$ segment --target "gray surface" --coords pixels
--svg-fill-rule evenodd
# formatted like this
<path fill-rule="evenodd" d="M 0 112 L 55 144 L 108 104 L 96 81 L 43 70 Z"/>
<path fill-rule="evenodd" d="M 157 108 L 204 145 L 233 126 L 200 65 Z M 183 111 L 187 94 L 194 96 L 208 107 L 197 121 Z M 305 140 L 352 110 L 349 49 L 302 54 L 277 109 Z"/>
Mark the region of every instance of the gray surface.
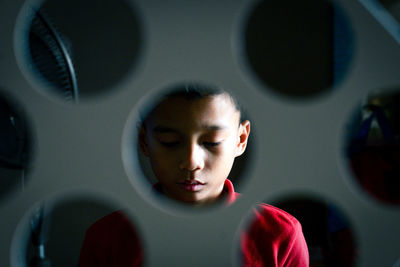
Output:
<path fill-rule="evenodd" d="M 243 16 L 253 1 L 236 0 L 224 1 L 135 1 L 145 34 L 145 47 L 135 70 L 106 95 L 99 96 L 75 106 L 46 96 L 23 74 L 24 70 L 18 66 L 14 51 L 13 36 L 17 17 L 23 1 L 2 0 L 0 4 L 0 87 L 11 93 L 24 107 L 31 121 L 38 148 L 35 154 L 32 172 L 24 191 L 12 195 L 0 203 L 2 222 L 0 245 L 0 266 L 10 266 L 10 256 L 17 267 L 17 260 L 22 250 L 28 211 L 43 198 L 53 202 L 62 201 L 63 197 L 92 196 L 117 208 L 128 207 L 138 226 L 145 243 L 148 266 L 232 266 L 235 261 L 238 228 L 251 205 L 258 201 L 275 199 L 282 194 L 308 192 L 320 195 L 338 205 L 350 219 L 358 238 L 360 255 L 359 266 L 392 266 L 399 257 L 400 216 L 398 208 L 385 206 L 362 195 L 351 180 L 342 159 L 342 147 L 344 125 L 352 110 L 367 93 L 378 89 L 398 86 L 400 82 L 400 47 L 375 19 L 356 1 L 338 0 L 350 18 L 355 39 L 354 61 L 347 76 L 335 89 L 312 100 L 294 101 L 266 91 L 256 80 L 243 62 L 238 49 Z M 251 167 L 244 178 L 248 182 L 239 187 L 244 196 L 230 207 L 192 215 L 175 215 L 161 210 L 144 199 L 131 184 L 130 179 L 140 176 L 139 167 L 132 165 L 133 174 L 127 175 L 122 163 L 121 140 L 131 110 L 149 90 L 159 90 L 181 80 L 202 80 L 233 90 L 248 111 L 256 130 L 256 150 Z"/>

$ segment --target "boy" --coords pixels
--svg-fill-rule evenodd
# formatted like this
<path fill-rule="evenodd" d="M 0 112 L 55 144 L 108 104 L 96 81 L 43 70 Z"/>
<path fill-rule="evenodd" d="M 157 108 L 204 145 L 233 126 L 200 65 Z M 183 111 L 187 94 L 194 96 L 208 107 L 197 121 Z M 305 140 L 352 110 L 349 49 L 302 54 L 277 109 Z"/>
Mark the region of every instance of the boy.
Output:
<path fill-rule="evenodd" d="M 138 138 L 141 150 L 149 158 L 152 169 L 158 181 L 154 187 L 155 191 L 181 203 L 196 206 L 204 206 L 219 203 L 231 204 L 238 196 L 228 178 L 235 158 L 244 153 L 250 132 L 250 121 L 241 119 L 241 111 L 235 99 L 228 93 L 220 89 L 193 85 L 178 88 L 164 96 L 144 117 Z M 299 267 L 308 266 L 308 251 L 299 222 L 292 216 L 272 206 L 261 204 L 254 210 L 255 217 L 248 232 L 243 233 L 241 246 L 243 266 L 294 266 Z M 119 259 L 121 266 L 134 266 L 142 262 L 142 254 L 138 240 L 133 228 L 126 226 L 130 224 L 120 212 L 116 212 L 95 223 L 87 232 L 80 258 L 80 267 L 97 266 L 94 262 L 101 263 L 100 266 L 116 266 L 110 263 Z M 116 256 L 111 253 L 119 250 L 115 247 L 121 247 L 121 240 L 124 244 L 124 252 L 130 247 L 130 253 Z M 127 242 L 127 232 L 131 235 Z M 106 261 L 110 264 L 103 265 Z M 120 240 L 114 236 L 120 236 Z"/>

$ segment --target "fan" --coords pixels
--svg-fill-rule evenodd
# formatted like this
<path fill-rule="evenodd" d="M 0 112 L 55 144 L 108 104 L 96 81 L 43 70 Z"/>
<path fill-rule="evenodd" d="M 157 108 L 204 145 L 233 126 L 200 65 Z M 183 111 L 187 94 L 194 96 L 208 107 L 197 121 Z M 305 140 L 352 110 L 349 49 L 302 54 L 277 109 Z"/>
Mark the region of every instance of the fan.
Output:
<path fill-rule="evenodd" d="M 38 78 L 49 88 L 66 101 L 78 102 L 78 87 L 77 80 L 69 49 L 61 36 L 56 29 L 45 16 L 41 10 L 34 11 L 34 15 L 30 26 L 28 44 L 29 42 L 29 51 L 32 65 L 31 66 Z M 31 240 L 33 247 L 33 254 L 30 261 L 29 266 L 38 267 L 51 266 L 51 262 L 45 255 L 45 248 L 48 238 L 48 231 L 49 219 L 44 217 L 44 205 L 41 204 L 30 220 L 31 232 Z"/>
<path fill-rule="evenodd" d="M 23 116 L 20 113 L 21 110 L 15 109 L 14 105 L 9 100 L 5 95 L 0 95 L 0 179 L 0 198 L 4 197 L 18 185 L 22 191 L 25 181 L 25 170 L 29 168 L 29 157 L 31 153 L 30 138 L 26 123 Z"/>
<path fill-rule="evenodd" d="M 65 100 L 70 101 L 78 102 L 78 85 L 76 75 L 69 50 L 67 47 L 65 42 L 54 26 L 50 22 L 43 13 L 40 11 L 35 11 L 29 31 L 29 50 L 32 63 L 32 66 L 40 80 L 50 87 Z"/>

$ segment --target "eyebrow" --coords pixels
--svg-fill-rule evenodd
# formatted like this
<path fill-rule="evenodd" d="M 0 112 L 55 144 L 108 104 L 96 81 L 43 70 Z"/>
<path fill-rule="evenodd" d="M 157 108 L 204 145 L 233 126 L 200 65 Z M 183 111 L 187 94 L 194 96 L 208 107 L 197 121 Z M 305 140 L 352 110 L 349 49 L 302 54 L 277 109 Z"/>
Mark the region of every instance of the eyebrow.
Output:
<path fill-rule="evenodd" d="M 153 132 L 160 133 L 178 133 L 178 130 L 177 130 L 173 128 L 162 126 L 156 126 L 153 128 Z"/>
<path fill-rule="evenodd" d="M 178 133 L 180 132 L 176 129 L 169 127 L 158 125 L 153 128 L 153 132 L 158 133 Z M 219 125 L 203 125 L 202 128 L 208 130 L 217 131 L 224 130 L 228 128 L 227 126 Z"/>
<path fill-rule="evenodd" d="M 228 128 L 227 126 L 219 125 L 204 125 L 202 128 L 209 130 L 217 131 L 220 130 L 224 130 Z"/>

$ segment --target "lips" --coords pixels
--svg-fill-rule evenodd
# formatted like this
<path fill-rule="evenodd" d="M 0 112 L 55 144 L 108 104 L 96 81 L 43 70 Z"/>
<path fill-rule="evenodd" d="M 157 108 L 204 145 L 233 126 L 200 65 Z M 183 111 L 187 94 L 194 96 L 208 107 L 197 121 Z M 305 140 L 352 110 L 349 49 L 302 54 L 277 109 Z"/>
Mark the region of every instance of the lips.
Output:
<path fill-rule="evenodd" d="M 188 192 L 195 192 L 199 191 L 203 189 L 205 185 L 206 184 L 197 180 L 186 180 L 176 183 L 184 190 Z"/>

